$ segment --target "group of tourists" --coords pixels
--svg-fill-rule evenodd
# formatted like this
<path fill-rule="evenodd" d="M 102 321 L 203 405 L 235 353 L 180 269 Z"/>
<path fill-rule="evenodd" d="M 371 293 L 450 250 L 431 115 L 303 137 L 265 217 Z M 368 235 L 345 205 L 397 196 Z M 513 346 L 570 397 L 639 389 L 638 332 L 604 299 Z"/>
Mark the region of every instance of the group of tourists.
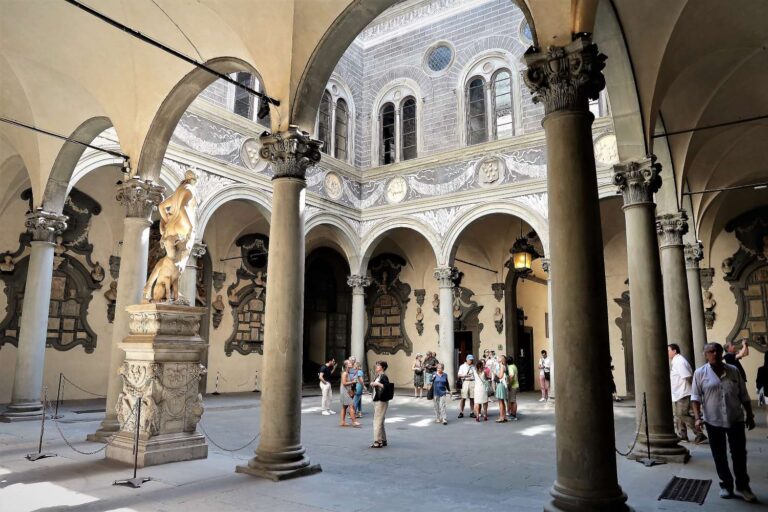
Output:
<path fill-rule="evenodd" d="M 470 418 L 474 418 L 478 422 L 488 420 L 488 407 L 493 397 L 498 405 L 498 416 L 497 423 L 503 423 L 510 420 L 517 421 L 517 396 L 519 389 L 519 372 L 512 356 L 506 357 L 502 355 L 496 356 L 494 351 L 487 350 L 477 362 L 472 354 L 468 355 L 465 362 L 459 367 L 457 384 L 460 388 L 460 397 L 458 418 L 463 418 L 466 401 L 470 401 Z"/>
<path fill-rule="evenodd" d="M 341 379 L 339 391 L 341 404 L 340 426 L 360 428 L 362 424 L 357 420 L 363 417 L 362 404 L 362 397 L 366 389 L 362 364 L 353 356 L 343 362 L 341 369 Z M 387 446 L 387 438 L 384 424 L 388 403 L 392 398 L 394 393 L 393 386 L 389 381 L 386 372 L 388 365 L 385 361 L 378 361 L 375 366 L 375 377 L 370 383 L 374 411 L 373 426 L 373 440 L 372 448 L 381 448 Z M 320 368 L 318 372 L 319 383 L 322 395 L 321 406 L 323 416 L 337 413 L 331 408 L 332 394 L 332 388 L 331 379 L 337 367 L 336 358 L 330 358 Z M 348 416 L 350 422 L 345 421 Z"/>
<path fill-rule="evenodd" d="M 699 444 L 708 441 L 720 483 L 720 497 L 726 499 L 734 498 L 734 488 L 746 502 L 756 502 L 758 498 L 751 492 L 747 470 L 746 431 L 755 429 L 755 419 L 746 385 L 746 374 L 739 360 L 749 354 L 748 342 L 744 340 L 740 349 L 733 340 L 726 343 L 725 348 L 718 343 L 707 343 L 704 348 L 705 364 L 693 371 L 689 363 L 680 352 L 680 348 L 675 342 L 668 345 L 671 389 L 677 431 L 681 440 L 688 442 L 688 429 L 694 434 L 693 442 Z M 733 475 L 729 467 L 728 453 L 730 447 Z M 758 389 L 766 385 L 758 379 Z"/>

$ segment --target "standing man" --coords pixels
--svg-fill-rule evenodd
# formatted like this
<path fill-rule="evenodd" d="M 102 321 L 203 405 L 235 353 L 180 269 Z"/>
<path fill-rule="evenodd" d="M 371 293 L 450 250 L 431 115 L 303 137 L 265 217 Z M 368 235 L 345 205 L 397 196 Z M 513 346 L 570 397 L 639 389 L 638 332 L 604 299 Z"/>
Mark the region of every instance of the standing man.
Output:
<path fill-rule="evenodd" d="M 426 357 L 424 361 L 425 375 L 425 383 L 427 387 L 431 387 L 433 379 L 437 370 L 438 361 L 435 353 L 430 351 L 426 353 Z"/>
<path fill-rule="evenodd" d="M 539 375 L 541 391 L 541 397 L 538 402 L 547 402 L 549 399 L 549 393 L 551 377 L 551 359 L 549 358 L 546 350 L 541 350 L 541 357 L 539 361 L 539 369 L 540 373 Z"/>
<path fill-rule="evenodd" d="M 738 350 L 734 341 L 730 341 L 726 342 L 724 359 L 725 363 L 735 366 L 739 371 L 744 381 L 747 381 L 746 373 L 740 361 L 740 360 L 749 355 L 749 350 L 747 341 L 745 338 L 742 342 L 742 348 Z"/>
<path fill-rule="evenodd" d="M 470 353 L 466 358 L 466 362 L 459 367 L 458 374 L 458 378 L 462 381 L 460 405 L 460 412 L 457 418 L 464 418 L 464 413 L 465 401 L 469 398 L 470 404 L 470 411 L 475 411 L 474 410 L 474 386 L 476 374 L 474 363 L 474 356 Z M 470 412 L 470 417 L 474 418 L 476 413 Z"/>
<path fill-rule="evenodd" d="M 737 368 L 723 361 L 723 347 L 717 343 L 707 343 L 704 348 L 704 353 L 707 363 L 694 372 L 691 398 L 697 427 L 706 424 L 711 450 L 720 482 L 720 497 L 726 499 L 733 498 L 734 480 L 729 468 L 727 450 L 729 445 L 731 454 L 735 480 L 735 488 L 747 502 L 754 503 L 758 498 L 751 492 L 747 470 L 747 460 L 745 428 L 751 430 L 755 428 L 755 421 L 745 383 Z"/>
<path fill-rule="evenodd" d="M 387 446 L 387 438 L 385 428 L 385 417 L 389 401 L 392 397 L 388 394 L 389 384 L 389 379 L 385 372 L 389 366 L 386 361 L 380 361 L 376 363 L 375 369 L 377 377 L 371 384 L 373 391 L 374 421 L 373 422 L 373 443 L 370 448 L 381 448 Z"/>
<path fill-rule="evenodd" d="M 680 348 L 678 344 L 673 343 L 668 345 L 668 355 L 670 363 L 670 376 L 672 400 L 674 405 L 675 420 L 679 436 L 683 441 L 688 442 L 687 428 L 691 429 L 695 435 L 694 443 L 699 444 L 707 439 L 702 432 L 701 428 L 696 426 L 691 407 L 691 392 L 693 372 L 689 363 L 680 353 Z"/>
<path fill-rule="evenodd" d="M 332 391 L 331 376 L 336 363 L 335 358 L 331 357 L 325 364 L 320 367 L 318 375 L 320 388 L 322 395 L 321 403 L 322 415 L 328 415 L 335 414 L 335 411 L 331 410 Z"/>

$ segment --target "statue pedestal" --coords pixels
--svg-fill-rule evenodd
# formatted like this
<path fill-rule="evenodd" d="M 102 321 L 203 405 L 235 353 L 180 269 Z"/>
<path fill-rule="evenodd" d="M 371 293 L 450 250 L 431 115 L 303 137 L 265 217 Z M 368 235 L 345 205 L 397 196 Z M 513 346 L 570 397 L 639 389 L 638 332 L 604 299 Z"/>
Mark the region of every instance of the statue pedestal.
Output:
<path fill-rule="evenodd" d="M 204 436 L 195 430 L 203 412 L 202 396 L 198 392 L 199 381 L 205 369 L 200 362 L 208 344 L 198 334 L 207 309 L 182 305 L 157 303 L 136 305 L 126 308 L 130 318 L 130 333 L 118 347 L 125 351 L 125 360 L 119 371 L 123 382 L 123 387 L 115 407 L 121 429 L 106 450 L 106 458 L 134 464 L 134 440 L 136 432 L 136 402 L 141 398 L 141 411 L 139 426 L 138 467 L 142 467 L 180 461 L 207 458 L 208 448 Z"/>

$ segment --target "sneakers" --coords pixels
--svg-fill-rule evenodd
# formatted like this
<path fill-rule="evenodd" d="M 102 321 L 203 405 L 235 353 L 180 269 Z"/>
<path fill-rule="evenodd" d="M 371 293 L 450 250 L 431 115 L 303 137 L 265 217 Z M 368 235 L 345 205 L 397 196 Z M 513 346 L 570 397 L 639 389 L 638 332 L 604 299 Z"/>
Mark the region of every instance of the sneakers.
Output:
<path fill-rule="evenodd" d="M 538 402 L 545 402 L 546 400 L 546 399 L 542 397 L 542 398 L 539 399 Z"/>
<path fill-rule="evenodd" d="M 719 497 L 723 499 L 730 499 L 734 497 L 734 493 L 730 490 L 729 489 L 721 488 L 719 493 Z"/>
<path fill-rule="evenodd" d="M 325 416 L 331 415 L 331 412 L 327 411 L 329 410 L 324 410 L 323 412 L 322 410 L 322 415 L 326 415 Z"/>
<path fill-rule="evenodd" d="M 512 421 L 518 421 L 518 417 L 516 416 L 511 416 L 510 419 Z"/>
<path fill-rule="evenodd" d="M 447 420 L 443 420 L 442 423 L 443 425 L 447 425 L 448 424 Z"/>
<path fill-rule="evenodd" d="M 470 413 L 470 418 L 474 418 L 476 417 L 474 412 Z"/>
<path fill-rule="evenodd" d="M 757 498 L 752 492 L 749 488 L 746 489 L 738 490 L 744 500 L 745 501 L 749 503 L 757 503 Z"/>
<path fill-rule="evenodd" d="M 329 409 L 328 412 L 331 414 L 337 414 L 337 412 L 333 410 Z"/>
<path fill-rule="evenodd" d="M 464 418 L 464 413 L 462 412 L 460 412 L 458 416 L 458 418 Z"/>

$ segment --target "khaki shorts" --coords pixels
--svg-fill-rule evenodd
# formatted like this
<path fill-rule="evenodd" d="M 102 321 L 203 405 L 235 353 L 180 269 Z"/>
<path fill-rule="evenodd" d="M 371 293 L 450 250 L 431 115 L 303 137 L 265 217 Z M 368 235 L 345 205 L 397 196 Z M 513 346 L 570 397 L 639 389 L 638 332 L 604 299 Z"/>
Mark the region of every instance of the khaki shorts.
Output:
<path fill-rule="evenodd" d="M 520 388 L 508 388 L 508 396 L 507 401 L 510 402 L 516 402 L 517 397 L 519 389 Z"/>
<path fill-rule="evenodd" d="M 461 391 L 461 399 L 470 399 L 474 400 L 474 387 L 475 381 L 463 381 Z"/>

